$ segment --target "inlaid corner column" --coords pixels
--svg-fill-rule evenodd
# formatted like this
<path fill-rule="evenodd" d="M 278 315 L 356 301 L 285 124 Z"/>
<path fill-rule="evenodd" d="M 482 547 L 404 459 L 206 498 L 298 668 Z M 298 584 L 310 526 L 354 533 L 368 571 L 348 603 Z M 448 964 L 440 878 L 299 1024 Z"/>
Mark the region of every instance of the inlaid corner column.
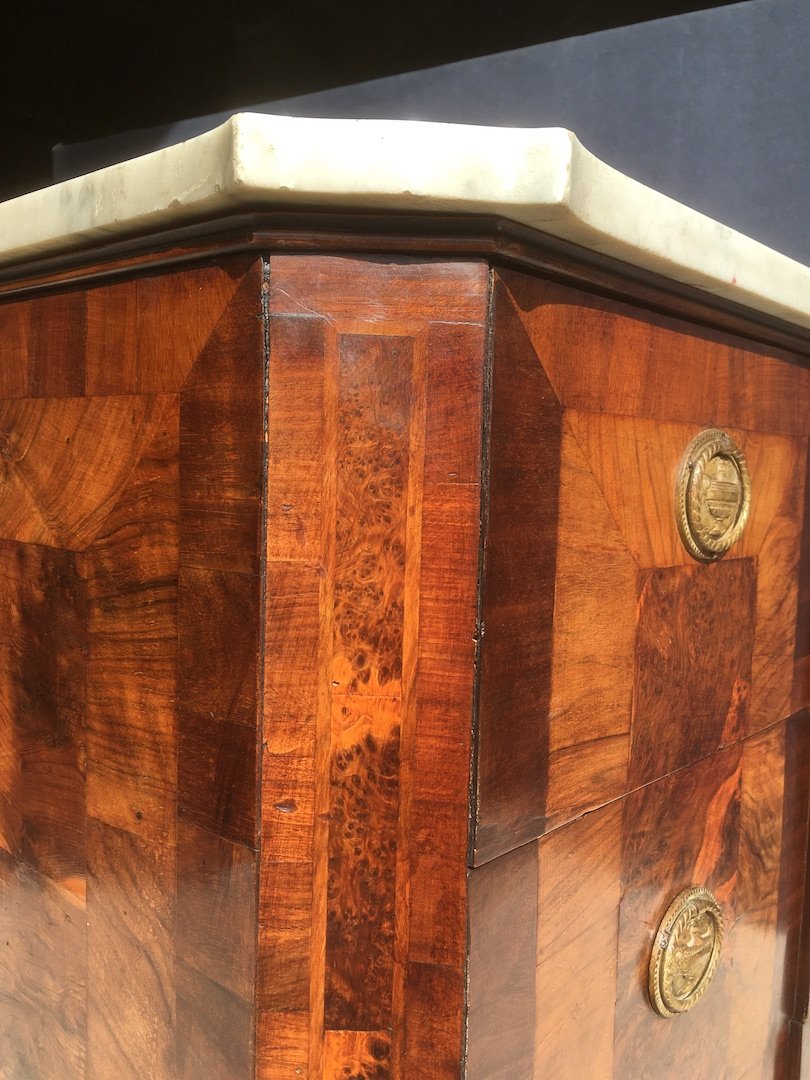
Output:
<path fill-rule="evenodd" d="M 280 256 L 271 258 L 266 281 L 269 326 L 264 759 L 263 763 L 258 1050 L 261 1080 L 294 1077 L 455 1077 L 461 1062 L 466 938 L 466 864 L 479 538 L 484 356 L 489 274 L 484 264 Z"/>

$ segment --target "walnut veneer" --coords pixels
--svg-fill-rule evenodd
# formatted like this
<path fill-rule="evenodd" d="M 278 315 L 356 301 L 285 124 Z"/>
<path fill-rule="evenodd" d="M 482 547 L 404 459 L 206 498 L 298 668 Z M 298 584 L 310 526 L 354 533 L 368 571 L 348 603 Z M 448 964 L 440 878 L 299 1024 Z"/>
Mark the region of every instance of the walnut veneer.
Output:
<path fill-rule="evenodd" d="M 806 876 L 810 779 L 810 376 L 802 337 L 645 282 L 515 243 L 508 252 L 392 238 L 366 253 L 323 236 L 295 250 L 259 226 L 227 250 L 210 237 L 173 250 L 103 256 L 12 277 L 0 289 L 0 870 L 0 1076 L 5 1080 L 395 1080 L 676 1080 L 798 1079 L 810 1074 Z M 697 564 L 679 540 L 673 508 L 675 470 L 692 436 L 711 425 L 727 428 L 748 458 L 754 489 L 751 516 L 740 543 L 717 564 Z M 646 967 L 655 928 L 673 896 L 693 883 L 711 887 L 725 909 L 726 942 L 715 982 L 692 1013 L 668 1021 L 654 1015 L 646 997 Z"/>

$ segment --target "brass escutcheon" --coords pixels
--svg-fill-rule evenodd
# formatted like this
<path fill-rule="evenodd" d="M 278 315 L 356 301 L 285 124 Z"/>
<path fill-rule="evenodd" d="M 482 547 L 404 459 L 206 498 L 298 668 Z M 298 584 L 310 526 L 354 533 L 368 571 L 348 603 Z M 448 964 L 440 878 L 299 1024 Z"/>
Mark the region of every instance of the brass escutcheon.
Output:
<path fill-rule="evenodd" d="M 751 482 L 745 457 L 729 435 L 718 429 L 708 429 L 699 434 L 687 447 L 679 469 L 675 496 L 677 524 L 682 541 L 691 555 L 701 561 L 713 561 L 725 554 L 740 537 L 748 518 L 751 499 Z"/>
<path fill-rule="evenodd" d="M 704 995 L 717 969 L 723 939 L 724 925 L 721 908 L 713 894 L 703 887 L 691 887 L 678 895 L 668 908 L 657 931 L 650 959 L 649 974 L 649 997 L 654 1010 L 662 1017 L 670 1017 L 689 1011 Z"/>

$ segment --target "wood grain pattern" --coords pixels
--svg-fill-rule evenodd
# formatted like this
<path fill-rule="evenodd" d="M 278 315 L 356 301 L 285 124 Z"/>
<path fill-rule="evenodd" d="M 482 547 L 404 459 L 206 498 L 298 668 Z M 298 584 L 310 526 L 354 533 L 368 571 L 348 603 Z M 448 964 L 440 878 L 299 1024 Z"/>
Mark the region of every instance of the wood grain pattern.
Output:
<path fill-rule="evenodd" d="M 804 457 L 804 490 L 800 561 L 797 575 L 798 579 L 797 612 L 794 655 L 794 671 L 792 701 L 792 711 L 797 712 L 810 707 L 810 440 L 808 440 Z M 800 458 L 797 475 L 801 476 L 802 465 Z"/>
<path fill-rule="evenodd" d="M 384 1030 L 392 1020 L 402 690 L 411 361 L 409 343 L 393 337 L 389 342 L 372 336 L 346 335 L 340 345 L 337 379 L 336 509 L 334 583 L 334 648 L 331 667 L 333 717 L 331 743 L 325 1008 L 325 1024 L 328 1030 Z"/>
<path fill-rule="evenodd" d="M 622 535 L 639 566 L 646 568 L 695 564 L 679 537 L 675 516 L 673 492 L 684 450 L 702 427 L 659 420 L 570 411 L 566 415 Z M 778 524 L 795 519 L 788 501 L 795 495 L 798 441 L 778 435 L 749 432 L 728 427 L 727 431 L 745 453 L 751 474 L 753 494 L 748 524 L 729 557 L 760 556 L 767 536 Z"/>
<path fill-rule="evenodd" d="M 266 501 L 266 590 L 261 872 L 257 1004 L 257 1069 L 262 1080 L 276 1080 L 319 1070 L 323 1007 L 323 965 L 316 958 L 325 944 L 325 898 L 313 889 L 315 866 L 316 795 L 315 764 L 320 699 L 325 696 L 320 675 L 321 654 L 328 641 L 331 622 L 320 617 L 321 595 L 328 595 L 325 568 L 321 562 L 321 502 L 324 408 L 324 323 L 311 313 L 308 317 L 272 317 L 268 323 L 271 346 L 268 387 L 268 459 Z M 318 838 L 325 843 L 326 822 L 318 820 Z M 321 759 L 328 753 L 328 735 L 323 731 Z"/>
<path fill-rule="evenodd" d="M 302 274 L 299 260 L 271 259 L 269 286 L 270 322 L 265 726 L 258 1053 L 261 1077 L 287 1076 L 293 1067 L 313 1076 L 456 1076 L 461 1056 L 465 950 L 466 855 L 475 620 L 487 273 L 482 266 L 316 258 Z"/>
<path fill-rule="evenodd" d="M 308 1012 L 288 1012 L 266 1009 L 258 1011 L 257 1018 L 259 1036 L 256 1048 L 256 1062 L 257 1074 L 265 1080 L 286 1080 L 290 1077 L 306 1077 L 308 1068 L 310 1033 L 310 1017 Z"/>
<path fill-rule="evenodd" d="M 160 272 L 98 287 L 86 293 L 86 339 L 84 346 L 86 369 L 86 394 L 94 396 L 176 393 L 185 382 L 220 318 L 230 303 L 238 286 L 255 259 L 243 257 L 215 265 L 187 269 L 183 272 Z"/>
<path fill-rule="evenodd" d="M 152 442 L 147 448 L 96 539 L 84 555 L 87 595 L 87 806 L 89 815 L 110 825 L 172 844 L 175 834 L 177 757 L 176 724 L 178 524 L 178 414 L 175 402 L 170 404 Z"/>
<path fill-rule="evenodd" d="M 463 1058 L 462 1030 L 463 1022 L 460 1004 L 464 1002 L 465 982 L 463 969 L 450 965 L 415 962 L 407 964 L 405 994 L 407 1005 L 404 1022 L 405 1031 L 403 1064 L 401 1075 L 418 1080 L 430 1080 L 434 1077 L 454 1078 L 458 1075 L 460 1062 Z"/>
<path fill-rule="evenodd" d="M 704 566 L 681 567 L 643 573 L 640 577 L 636 674 L 634 693 L 629 781 L 634 788 L 691 763 L 725 745 L 737 741 L 746 730 L 746 714 L 750 690 L 756 579 L 752 560 L 730 560 Z M 730 634 L 729 612 L 740 613 Z"/>
<path fill-rule="evenodd" d="M 551 642 L 556 562 L 562 411 L 532 344 L 514 311 L 505 288 L 498 280 L 494 298 L 494 346 L 491 398 L 488 520 L 482 590 L 483 639 L 481 644 L 476 804 L 475 863 L 483 862 L 543 832 L 548 780 L 548 713 L 551 691 Z"/>
<path fill-rule="evenodd" d="M 194 525 L 182 524 L 181 413 L 177 393 L 203 350 L 204 379 L 246 446 L 253 439 L 254 491 L 258 501 L 262 447 L 261 330 L 227 305 L 248 267 L 243 260 L 219 268 L 179 271 L 87 290 L 63 291 L 3 308 L 0 419 L 0 608 L 7 631 L 0 646 L 0 825 L 3 952 L 0 957 L 0 1074 L 12 1080 L 57 1076 L 70 1080 L 113 1077 L 246 1076 L 253 1070 L 257 860 L 257 664 L 260 594 L 256 576 L 246 581 L 233 568 L 257 565 L 258 514 L 251 542 L 231 537 L 232 563 L 222 570 L 189 564 L 177 599 L 184 536 L 198 543 L 221 510 L 214 495 L 223 472 L 212 469 L 208 503 L 193 505 Z M 183 399 L 192 445 L 204 411 L 195 375 Z M 220 321 L 228 350 L 227 363 L 204 345 Z M 244 406 L 244 373 L 257 372 L 255 400 Z M 255 311 L 259 306 L 259 276 L 251 282 Z M 206 464 L 198 445 L 190 468 Z M 183 723 L 178 725 L 177 694 L 183 695 Z"/>
<path fill-rule="evenodd" d="M 622 824 L 623 806 L 617 802 L 597 813 L 586 816 L 542 838 L 538 845 L 539 887 L 536 968 L 537 997 L 534 1076 L 587 1076 L 593 1080 L 613 1080 L 614 1015 L 617 990 L 618 911 L 621 885 Z"/>
<path fill-rule="evenodd" d="M 219 720 L 255 730 L 259 613 L 254 579 L 247 575 L 182 567 L 179 576 L 179 707 L 190 722 L 214 715 Z"/>
<path fill-rule="evenodd" d="M 536 844 L 528 844 L 472 870 L 469 882 L 469 909 L 470 931 L 468 1032 L 466 1064 L 468 1077 L 492 1080 L 530 1080 L 535 1075 L 534 1046 L 538 1017 L 553 1006 L 537 983 L 536 970 L 539 953 L 538 930 L 538 850 Z"/>
<path fill-rule="evenodd" d="M 423 341 L 427 365 L 424 384 L 424 464 L 419 562 L 411 562 L 411 577 L 418 571 L 418 643 L 406 640 L 406 671 L 416 690 L 407 700 L 403 760 L 407 763 L 402 786 L 409 813 L 400 823 L 398 878 L 409 882 L 398 925 L 403 939 L 407 936 L 407 963 L 394 988 L 405 1014 L 402 1075 L 415 1080 L 456 1077 L 463 1050 L 467 949 L 467 865 L 471 755 L 469 723 L 473 708 L 476 610 L 480 534 L 484 334 L 480 322 L 431 324 Z M 479 267 L 475 290 L 482 322 L 487 279 Z"/>
<path fill-rule="evenodd" d="M 85 899 L 74 890 L 59 885 L 5 853 L 0 851 L 0 1060 L 7 1080 L 26 1080 L 30 1077 L 59 1076 L 85 1078 L 87 1062 L 87 915 Z"/>
<path fill-rule="evenodd" d="M 251 1077 L 253 1073 L 255 1040 L 253 1003 L 243 1000 L 181 961 L 175 963 L 177 1026 L 177 1059 L 176 1074 L 179 1080 L 196 1080 L 203 1076 L 212 1080 L 232 1080 Z"/>
<path fill-rule="evenodd" d="M 516 309 L 544 363 L 555 392 L 565 407 L 589 412 L 754 430 L 802 437 L 810 433 L 807 370 L 747 341 L 713 330 L 525 274 L 503 272 Z"/>
<path fill-rule="evenodd" d="M 177 917 L 175 941 L 178 975 L 177 1000 L 177 1057 L 179 1075 L 248 1076 L 255 1069 L 255 998 L 258 963 L 257 902 L 259 865 L 258 782 L 261 587 L 258 575 L 261 527 L 260 498 L 264 434 L 263 368 L 264 361 L 261 319 L 261 265 L 255 262 L 231 285 L 220 282 L 232 298 L 212 329 L 180 392 L 177 687 Z M 197 319 L 211 318 L 201 307 Z M 150 310 L 161 311 L 162 300 Z"/>
<path fill-rule="evenodd" d="M 84 673 L 87 649 L 85 588 L 75 554 L 34 545 L 0 544 L 0 608 L 4 630 L 1 647 L 0 704 L 2 751 L 0 769 L 0 847 L 63 888 L 84 895 L 86 874 L 85 743 Z"/>
<path fill-rule="evenodd" d="M 174 850 L 158 843 L 146 843 L 130 833 L 93 820 L 88 826 L 87 1075 L 95 1080 L 133 1080 L 146 1074 L 161 1080 L 168 1080 L 176 1074 L 175 1050 L 174 913 Z"/>
<path fill-rule="evenodd" d="M 566 417 L 624 540 L 638 566 L 644 568 L 695 565 L 678 534 L 674 508 L 674 490 L 680 462 L 687 445 L 698 432 L 694 427 L 659 420 L 568 410 Z"/>
<path fill-rule="evenodd" d="M 559 824 L 591 806 L 602 804 L 626 791 L 634 668 L 637 569 L 566 419 L 562 435 L 558 541 L 554 609 L 554 640 L 552 652 L 552 689 L 549 713 L 549 774 L 546 817 Z"/>
<path fill-rule="evenodd" d="M 739 839 L 741 758 L 739 745 L 625 797 L 622 856 L 622 894 L 619 917 L 618 976 L 615 1023 L 615 1074 L 657 1080 L 688 1076 L 704 1080 L 721 1075 L 730 1053 L 731 1010 L 728 1005 L 732 967 L 721 963 L 709 991 L 696 1009 L 678 1018 L 678 1027 L 655 1017 L 648 1002 L 646 989 L 650 950 L 655 932 L 670 901 L 688 886 L 698 882 L 714 892 L 729 921 L 728 932 L 732 936 Z"/>
<path fill-rule="evenodd" d="M 180 398 L 181 429 L 180 450 L 180 490 L 182 563 L 183 567 L 258 574 L 260 565 L 261 501 L 264 438 L 263 367 L 263 339 L 261 315 L 261 272 L 257 266 L 246 273 L 182 387 Z"/>
<path fill-rule="evenodd" d="M 257 703 L 259 631 L 259 600 L 254 580 L 250 575 L 183 568 L 179 580 L 178 603 L 179 634 L 178 649 L 178 812 L 181 819 L 193 822 L 220 836 L 255 848 L 258 828 Z"/>
<path fill-rule="evenodd" d="M 0 400 L 28 396 L 28 356 L 30 336 L 30 325 L 32 305 L 30 301 L 0 303 L 0 340 L 3 344 L 3 361 L 0 365 Z"/>
<path fill-rule="evenodd" d="M 778 471 L 779 460 L 773 456 L 760 470 L 760 489 L 771 485 L 775 496 L 781 496 L 780 504 L 758 550 L 757 570 L 756 625 L 752 661 L 752 683 L 747 730 L 755 732 L 791 715 L 799 599 L 799 565 L 802 537 L 803 491 L 801 481 L 802 442 L 793 441 L 789 470 Z"/>
<path fill-rule="evenodd" d="M 42 298 L 32 309 L 30 315 L 28 347 L 28 388 L 31 396 L 60 398 L 80 396 L 84 390 L 86 360 L 82 349 L 86 328 L 86 303 L 84 294 L 79 290 L 55 292 Z"/>
<path fill-rule="evenodd" d="M 746 742 L 743 751 L 740 820 L 740 837 L 733 934 L 729 942 L 733 960 L 733 981 L 728 1000 L 731 1022 L 728 1069 L 731 1074 L 767 1075 L 780 1059 L 780 1042 L 785 1036 L 786 1018 L 782 1015 L 781 1002 L 787 960 L 784 940 L 779 932 L 778 917 L 780 886 L 780 867 L 785 854 L 783 847 L 783 813 L 785 806 L 785 728 L 781 725 Z"/>
<path fill-rule="evenodd" d="M 93 542 L 150 441 L 154 438 L 166 412 L 171 406 L 171 398 L 130 397 L 104 398 L 19 399 L 0 403 L 0 509 L 3 538 L 81 551 Z M 87 483 L 88 472 L 94 476 L 94 484 Z"/>
<path fill-rule="evenodd" d="M 178 827 L 177 870 L 177 914 L 176 953 L 185 963 L 246 1002 L 253 1001 L 256 960 L 255 924 L 256 920 L 256 853 L 241 844 L 236 844 L 192 825 L 181 823 Z"/>
<path fill-rule="evenodd" d="M 326 1030 L 324 1044 L 325 1067 L 322 1074 L 325 1080 L 341 1080 L 345 1077 L 358 1077 L 364 1080 L 389 1080 L 392 1076 L 390 1036 L 386 1030 L 377 1032 L 364 1030 L 355 1031 L 347 1030 Z"/>
<path fill-rule="evenodd" d="M 173 393 L 178 392 L 241 279 L 255 259 L 249 256 L 179 272 L 174 269 L 94 287 L 64 289 L 35 299 L 3 304 L 0 316 L 0 331 L 4 345 L 4 360 L 0 386 L 0 400 L 33 397 L 51 399 Z"/>

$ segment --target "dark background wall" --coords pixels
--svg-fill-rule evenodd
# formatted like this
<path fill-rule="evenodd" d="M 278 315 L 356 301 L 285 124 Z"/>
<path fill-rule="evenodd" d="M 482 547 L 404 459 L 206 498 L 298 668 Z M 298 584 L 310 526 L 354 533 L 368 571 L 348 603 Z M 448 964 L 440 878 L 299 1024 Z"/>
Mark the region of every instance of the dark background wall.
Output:
<path fill-rule="evenodd" d="M 0 197 L 5 198 L 50 182 L 50 146 L 96 139 L 112 134 L 344 85 L 718 5 L 697 0 L 570 0 L 563 2 L 413 0 L 389 7 L 377 0 L 284 0 L 233 0 L 217 3 L 204 0 L 78 0 L 68 3 L 45 0 L 7 0 L 2 6 L 0 45 Z"/>

